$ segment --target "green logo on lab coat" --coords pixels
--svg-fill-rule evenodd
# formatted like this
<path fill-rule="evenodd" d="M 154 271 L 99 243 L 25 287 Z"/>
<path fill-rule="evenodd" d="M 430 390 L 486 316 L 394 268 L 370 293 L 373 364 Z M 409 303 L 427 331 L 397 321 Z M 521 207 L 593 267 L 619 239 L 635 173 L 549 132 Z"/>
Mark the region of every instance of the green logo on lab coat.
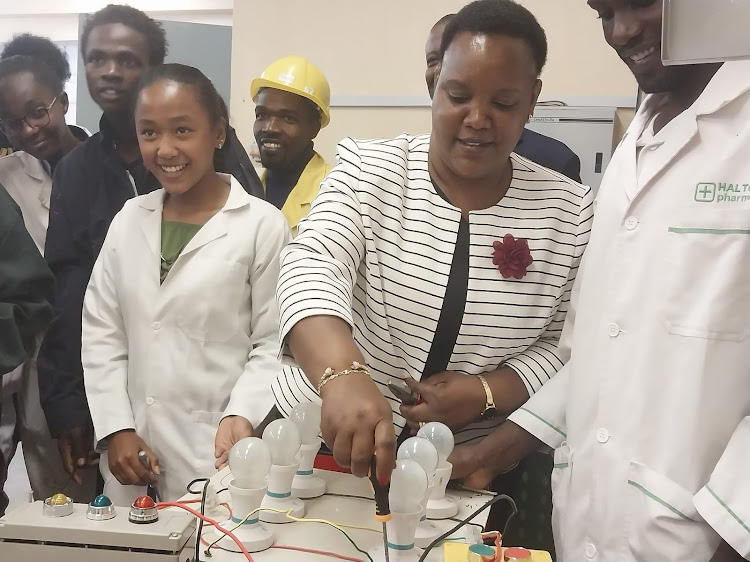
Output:
<path fill-rule="evenodd" d="M 695 200 L 699 202 L 712 202 L 715 200 L 716 190 L 716 183 L 698 183 L 696 187 L 695 196 Z"/>
<path fill-rule="evenodd" d="M 739 182 L 735 183 L 725 182 L 701 182 L 696 185 L 694 197 L 695 201 L 709 203 L 741 203 L 750 201 L 750 183 L 745 183 Z"/>

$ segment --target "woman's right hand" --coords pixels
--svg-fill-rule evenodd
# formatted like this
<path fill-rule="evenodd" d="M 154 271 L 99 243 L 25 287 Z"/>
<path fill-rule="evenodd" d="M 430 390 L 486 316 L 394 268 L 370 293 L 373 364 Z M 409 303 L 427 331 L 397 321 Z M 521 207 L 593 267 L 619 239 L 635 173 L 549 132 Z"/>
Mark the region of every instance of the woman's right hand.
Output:
<path fill-rule="evenodd" d="M 388 483 L 396 461 L 396 438 L 391 407 L 370 376 L 363 373 L 353 373 L 331 380 L 321 388 L 322 408 L 321 431 L 324 440 L 333 453 L 334 458 L 339 465 L 350 468 L 353 474 L 360 477 L 367 476 L 373 454 L 376 454 L 378 481 L 382 484 Z"/>
<path fill-rule="evenodd" d="M 157 485 L 156 477 L 159 473 L 159 461 L 157 456 L 132 429 L 117 432 L 109 436 L 108 458 L 109 468 L 120 484 L 127 485 Z M 138 455 L 139 451 L 145 451 L 148 456 L 152 469 L 150 472 L 140 461 Z"/>

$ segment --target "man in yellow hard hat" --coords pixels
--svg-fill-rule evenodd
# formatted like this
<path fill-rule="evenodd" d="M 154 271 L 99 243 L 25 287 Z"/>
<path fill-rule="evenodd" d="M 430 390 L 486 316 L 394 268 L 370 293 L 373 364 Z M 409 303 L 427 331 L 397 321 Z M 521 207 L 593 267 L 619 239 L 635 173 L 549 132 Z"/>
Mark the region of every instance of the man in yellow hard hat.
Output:
<path fill-rule="evenodd" d="M 313 140 L 321 129 L 329 123 L 330 87 L 323 73 L 307 59 L 299 56 L 288 56 L 271 63 L 259 78 L 254 79 L 251 84 L 251 95 L 256 104 L 256 118 L 253 129 L 265 172 L 261 178 L 265 188 L 267 200 L 282 210 L 296 236 L 298 222 L 308 213 L 312 201 L 318 193 L 320 184 L 331 168 L 314 149 Z"/>

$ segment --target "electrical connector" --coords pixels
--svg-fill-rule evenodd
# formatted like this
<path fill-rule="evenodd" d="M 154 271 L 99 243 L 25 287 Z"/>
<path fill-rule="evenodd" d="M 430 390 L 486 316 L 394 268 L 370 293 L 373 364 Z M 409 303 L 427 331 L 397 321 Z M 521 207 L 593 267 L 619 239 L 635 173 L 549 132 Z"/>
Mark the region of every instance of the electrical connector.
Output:
<path fill-rule="evenodd" d="M 216 487 L 211 483 L 209 482 L 206 492 L 206 497 L 205 504 L 206 510 L 213 510 L 219 508 L 220 502 Z"/>

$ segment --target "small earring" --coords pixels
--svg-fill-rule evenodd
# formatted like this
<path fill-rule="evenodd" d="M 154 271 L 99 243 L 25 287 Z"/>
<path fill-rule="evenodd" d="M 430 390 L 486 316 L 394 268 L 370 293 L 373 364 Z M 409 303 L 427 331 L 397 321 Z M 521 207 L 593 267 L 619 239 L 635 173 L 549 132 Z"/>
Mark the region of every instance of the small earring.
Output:
<path fill-rule="evenodd" d="M 220 151 L 222 149 L 223 145 L 223 141 L 220 141 L 217 147 Z"/>
<path fill-rule="evenodd" d="M 528 118 L 529 123 L 533 118 L 533 114 L 530 114 Z"/>

